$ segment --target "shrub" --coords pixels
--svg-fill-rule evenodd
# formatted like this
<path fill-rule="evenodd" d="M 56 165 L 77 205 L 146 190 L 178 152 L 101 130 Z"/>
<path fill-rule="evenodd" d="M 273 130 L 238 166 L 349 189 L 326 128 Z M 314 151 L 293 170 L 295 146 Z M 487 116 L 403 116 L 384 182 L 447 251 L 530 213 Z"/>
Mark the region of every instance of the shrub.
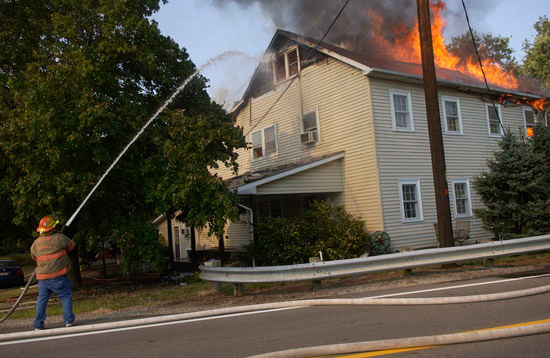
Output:
<path fill-rule="evenodd" d="M 359 256 L 368 250 L 369 240 L 369 235 L 365 228 L 364 222 L 347 213 L 343 207 L 331 205 L 325 202 L 315 202 L 310 210 L 306 211 L 301 217 L 294 219 L 269 217 L 260 219 L 254 228 L 258 238 L 255 247 L 251 244 L 247 248 L 248 252 L 255 257 L 257 264 L 265 266 L 270 265 L 288 265 L 308 262 L 310 256 L 318 256 L 321 250 L 324 260 L 332 260 L 352 258 Z"/>

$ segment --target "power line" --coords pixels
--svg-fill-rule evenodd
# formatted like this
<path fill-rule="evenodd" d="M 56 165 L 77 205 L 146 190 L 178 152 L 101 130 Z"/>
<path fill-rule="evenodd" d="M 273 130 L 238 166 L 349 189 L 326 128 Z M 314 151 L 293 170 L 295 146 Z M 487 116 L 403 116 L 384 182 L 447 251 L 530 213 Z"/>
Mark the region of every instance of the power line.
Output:
<path fill-rule="evenodd" d="M 468 14 L 464 0 L 462 0 L 462 3 L 467 23 L 471 37 L 474 48 L 478 61 L 484 80 L 486 88 L 489 93 L 489 98 L 495 111 L 498 121 L 503 131 L 503 132 L 507 132 L 506 131 L 501 120 L 499 112 L 495 104 L 491 95 L 491 91 L 488 85 L 485 72 L 483 66 L 475 39 L 470 23 Z"/>
<path fill-rule="evenodd" d="M 351 0 L 346 0 L 342 7 L 327 29 L 322 37 L 313 48 L 315 50 L 303 61 L 306 62 L 311 59 L 315 52 L 328 34 L 350 1 Z M 300 74 L 297 76 L 293 77 L 287 86 L 280 95 L 277 99 L 268 109 L 257 122 L 257 123 L 253 125 L 250 129 L 244 136 L 247 137 L 257 126 L 270 112 L 274 107 L 280 100 Z"/>

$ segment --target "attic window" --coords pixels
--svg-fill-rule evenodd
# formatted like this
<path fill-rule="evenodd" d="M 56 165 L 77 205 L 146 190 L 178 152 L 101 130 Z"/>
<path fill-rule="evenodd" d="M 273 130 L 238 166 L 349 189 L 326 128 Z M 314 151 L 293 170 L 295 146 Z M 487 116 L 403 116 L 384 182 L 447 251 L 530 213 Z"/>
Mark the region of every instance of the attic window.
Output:
<path fill-rule="evenodd" d="M 276 58 L 274 62 L 275 82 L 277 83 L 285 80 L 295 75 L 299 72 L 299 63 L 298 48 L 294 47 L 287 51 L 280 53 Z"/>

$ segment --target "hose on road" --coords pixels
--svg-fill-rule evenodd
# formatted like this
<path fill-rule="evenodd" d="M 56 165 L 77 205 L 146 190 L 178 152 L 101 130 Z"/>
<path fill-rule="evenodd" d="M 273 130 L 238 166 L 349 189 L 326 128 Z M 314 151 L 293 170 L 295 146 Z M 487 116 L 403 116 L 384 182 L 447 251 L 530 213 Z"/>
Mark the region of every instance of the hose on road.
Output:
<path fill-rule="evenodd" d="M 247 358 L 283 358 L 317 356 L 339 354 L 374 351 L 389 349 L 394 349 L 413 348 L 475 342 L 508 338 L 545 333 L 550 333 L 550 323 L 541 323 L 528 326 L 513 327 L 491 330 L 428 336 L 404 338 L 350 343 L 301 348 L 262 354 L 249 357 Z"/>
<path fill-rule="evenodd" d="M 0 342 L 5 341 L 66 334 L 113 329 L 177 321 L 247 312 L 277 309 L 303 307 L 337 305 L 430 305 L 451 304 L 485 302 L 523 297 L 550 292 L 550 285 L 514 291 L 480 295 L 449 297 L 421 298 L 368 298 L 346 299 L 314 299 L 260 304 L 231 307 L 163 316 L 145 318 L 114 322 L 43 330 L 0 334 Z"/>

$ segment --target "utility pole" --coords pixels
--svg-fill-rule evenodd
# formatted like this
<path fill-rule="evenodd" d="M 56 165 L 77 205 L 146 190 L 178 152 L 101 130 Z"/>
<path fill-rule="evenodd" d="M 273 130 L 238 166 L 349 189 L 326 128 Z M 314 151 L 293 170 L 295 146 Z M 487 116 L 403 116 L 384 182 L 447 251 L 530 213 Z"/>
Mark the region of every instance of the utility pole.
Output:
<path fill-rule="evenodd" d="M 433 50 L 429 5 L 429 0 L 417 0 L 417 7 L 422 63 L 425 98 L 433 175 L 437 216 L 440 247 L 450 247 L 454 246 L 451 218 L 448 187 L 446 176 L 446 168 L 443 142 L 440 119 L 439 104 L 436 79 Z"/>

